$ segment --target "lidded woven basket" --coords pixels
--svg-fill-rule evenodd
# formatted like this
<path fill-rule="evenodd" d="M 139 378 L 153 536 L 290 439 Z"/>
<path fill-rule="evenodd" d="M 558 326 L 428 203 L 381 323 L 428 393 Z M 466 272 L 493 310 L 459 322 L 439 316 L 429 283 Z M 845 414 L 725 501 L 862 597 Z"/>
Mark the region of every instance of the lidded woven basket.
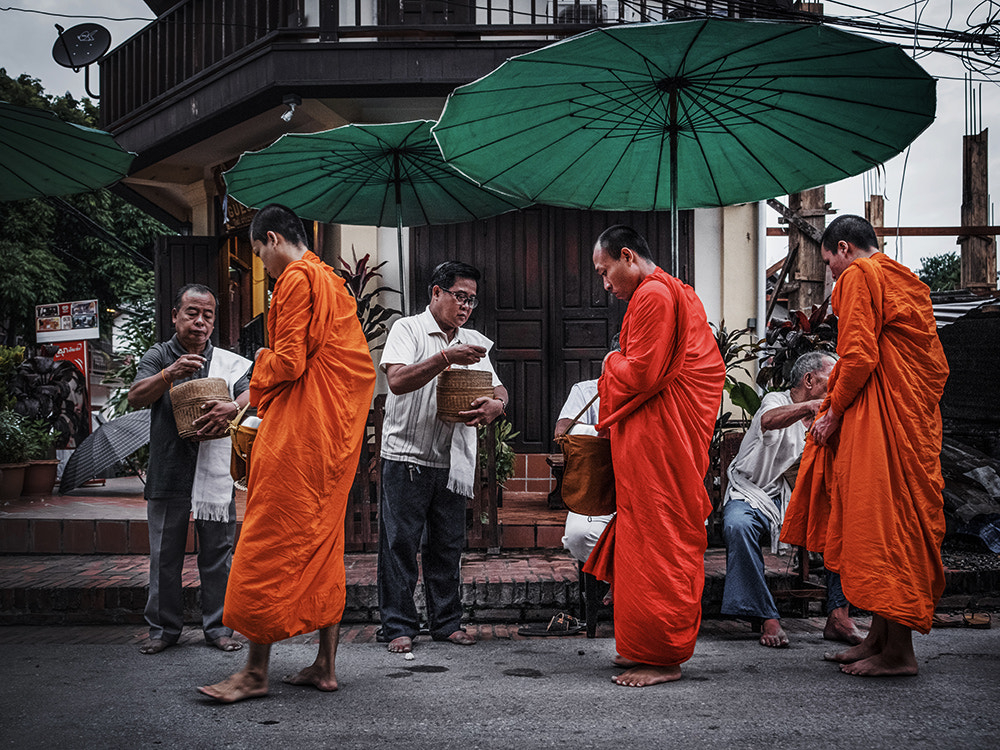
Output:
<path fill-rule="evenodd" d="M 232 400 L 226 381 L 221 378 L 198 378 L 170 388 L 170 396 L 175 420 L 179 435 L 183 439 L 190 439 L 196 435 L 197 429 L 192 426 L 193 421 L 203 415 L 202 405 L 208 401 L 222 401 L 227 402 Z M 214 439 L 227 436 L 223 434 Z"/>
<path fill-rule="evenodd" d="M 460 417 L 458 413 L 470 410 L 473 401 L 481 397 L 494 398 L 491 372 L 479 370 L 456 369 L 452 368 L 440 373 L 437 380 L 437 417 L 443 421 L 450 422 L 465 422 L 467 418 Z"/>

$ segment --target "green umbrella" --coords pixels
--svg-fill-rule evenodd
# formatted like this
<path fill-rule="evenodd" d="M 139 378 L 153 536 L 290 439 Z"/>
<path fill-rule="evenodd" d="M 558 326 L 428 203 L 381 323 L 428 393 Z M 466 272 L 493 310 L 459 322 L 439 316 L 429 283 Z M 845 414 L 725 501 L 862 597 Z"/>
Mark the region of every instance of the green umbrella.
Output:
<path fill-rule="evenodd" d="M 675 273 L 677 209 L 729 205 L 791 193 L 859 174 L 897 154 L 934 120 L 935 81 L 897 47 L 820 25 L 725 19 L 702 19 L 598 28 L 509 60 L 487 76 L 453 91 L 433 132 L 447 161 L 481 184 L 544 204 L 602 210 L 671 210 Z"/>
<path fill-rule="evenodd" d="M 109 133 L 65 122 L 46 110 L 23 107 L 0 101 L 0 201 L 5 201 L 80 193 L 108 186 L 127 174 L 135 154 L 122 150 Z"/>
<path fill-rule="evenodd" d="M 481 188 L 444 162 L 430 132 L 433 121 L 418 121 L 373 125 L 347 125 L 332 130 L 310 134 L 286 134 L 262 151 L 245 153 L 234 168 L 224 173 L 229 194 L 247 206 L 258 207 L 273 202 L 283 203 L 304 218 L 327 223 L 397 227 L 400 270 L 402 274 L 402 227 L 454 223 L 489 217 L 525 206 L 530 202 Z"/>

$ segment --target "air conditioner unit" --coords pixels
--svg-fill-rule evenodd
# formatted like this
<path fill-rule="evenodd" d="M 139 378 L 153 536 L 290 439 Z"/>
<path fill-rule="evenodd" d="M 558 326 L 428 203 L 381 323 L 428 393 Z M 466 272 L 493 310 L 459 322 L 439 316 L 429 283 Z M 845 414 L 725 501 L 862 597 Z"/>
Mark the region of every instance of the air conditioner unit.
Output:
<path fill-rule="evenodd" d="M 576 3 L 571 0 L 553 3 L 556 9 L 554 17 L 558 23 L 599 24 L 607 19 L 607 6 L 601 3 L 587 2 Z"/>

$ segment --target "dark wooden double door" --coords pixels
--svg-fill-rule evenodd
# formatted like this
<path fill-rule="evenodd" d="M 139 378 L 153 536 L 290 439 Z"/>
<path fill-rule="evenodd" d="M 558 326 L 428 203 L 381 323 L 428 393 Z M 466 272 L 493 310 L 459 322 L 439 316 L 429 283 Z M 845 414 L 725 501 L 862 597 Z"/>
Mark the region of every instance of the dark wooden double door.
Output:
<path fill-rule="evenodd" d="M 478 295 L 481 300 L 469 324 L 496 342 L 494 362 L 499 375 L 511 394 L 509 417 L 519 434 L 514 447 L 519 452 L 550 452 L 552 431 L 559 411 L 573 383 L 598 376 L 613 335 L 619 331 L 626 305 L 607 293 L 593 268 L 592 251 L 596 238 L 608 226 L 618 223 L 629 224 L 646 236 L 658 264 L 669 272 L 677 273 L 669 267 L 670 218 L 668 213 L 599 212 L 570 210 L 539 206 L 481 221 L 457 225 L 413 228 L 411 251 L 413 313 L 427 305 L 427 286 L 432 268 L 448 258 L 472 264 L 483 273 Z M 680 213 L 680 277 L 692 284 L 690 212 Z"/>

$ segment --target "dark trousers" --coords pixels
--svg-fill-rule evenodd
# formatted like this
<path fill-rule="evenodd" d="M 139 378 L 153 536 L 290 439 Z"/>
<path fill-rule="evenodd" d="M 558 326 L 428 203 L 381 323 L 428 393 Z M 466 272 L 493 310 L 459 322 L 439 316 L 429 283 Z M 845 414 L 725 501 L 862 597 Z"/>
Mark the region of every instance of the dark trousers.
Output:
<path fill-rule="evenodd" d="M 182 575 L 191 509 L 190 497 L 146 501 L 150 549 L 150 582 L 145 618 L 150 627 L 149 638 L 174 643 L 179 639 L 183 624 L 183 592 Z M 198 556 L 203 632 L 207 640 L 216 640 L 220 637 L 232 635 L 232 630 L 222 625 L 223 608 L 234 543 L 236 524 L 235 498 L 229 506 L 229 522 L 195 520 L 199 549 Z"/>
<path fill-rule="evenodd" d="M 380 510 L 377 582 L 383 639 L 390 640 L 403 636 L 414 637 L 419 633 L 419 620 L 414 598 L 418 575 L 417 554 L 420 550 L 430 634 L 437 639 L 443 639 L 460 629 L 462 610 L 460 591 L 460 566 L 465 537 L 466 499 L 447 489 L 449 469 L 438 469 L 382 459 L 382 493 Z M 426 543 L 421 551 L 419 546 L 426 527 Z"/>

